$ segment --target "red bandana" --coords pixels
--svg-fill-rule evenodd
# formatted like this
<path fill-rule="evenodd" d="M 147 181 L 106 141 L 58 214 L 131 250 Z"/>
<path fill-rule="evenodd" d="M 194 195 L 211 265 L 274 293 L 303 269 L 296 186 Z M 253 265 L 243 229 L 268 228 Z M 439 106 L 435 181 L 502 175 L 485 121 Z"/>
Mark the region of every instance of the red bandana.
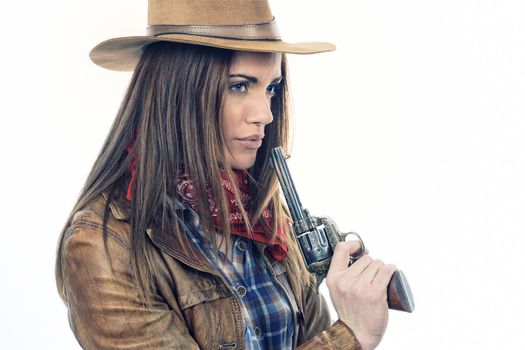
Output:
<path fill-rule="evenodd" d="M 253 234 L 249 234 L 234 196 L 233 190 L 223 171 L 221 171 L 222 184 L 226 191 L 225 191 L 229 205 L 229 216 L 231 231 L 232 234 L 251 239 L 263 243 L 268 244 L 268 251 L 273 258 L 278 261 L 282 261 L 286 258 L 288 250 L 286 243 L 285 231 L 278 227 L 275 239 L 270 239 L 259 221 L 252 227 Z M 179 195 L 183 202 L 191 207 L 198 212 L 194 199 L 195 195 L 191 179 L 186 173 L 178 179 L 177 184 Z M 241 201 L 244 208 L 249 216 L 251 214 L 249 189 L 248 185 L 246 172 L 242 171 L 234 170 L 234 172 L 240 192 Z M 218 229 L 223 228 L 218 213 L 216 201 L 210 189 L 208 190 L 210 209 L 215 227 Z M 131 179 L 127 191 L 127 199 L 132 200 L 132 187 L 135 182 L 137 158 L 133 155 L 130 164 Z M 267 226 L 272 228 L 272 214 L 268 207 L 263 210 L 262 216 Z M 127 148 L 130 153 L 132 148 Z"/>
<path fill-rule="evenodd" d="M 244 222 L 237 202 L 234 197 L 234 193 L 231 185 L 226 177 L 225 172 L 221 171 L 221 179 L 227 198 L 229 205 L 229 219 L 232 234 L 251 239 L 262 243 L 269 244 L 268 251 L 275 260 L 279 261 L 283 261 L 287 255 L 288 249 L 286 242 L 285 233 L 282 229 L 278 229 L 274 240 L 270 239 L 263 228 L 262 224 L 258 221 L 252 228 L 254 232 L 250 235 Z M 191 180 L 188 175 L 183 175 L 178 180 L 177 185 L 180 196 L 184 203 L 190 206 L 197 211 L 196 206 L 194 189 Z M 246 171 L 233 170 L 239 190 L 242 204 L 249 216 L 251 214 L 249 190 Z M 222 226 L 215 198 L 209 189 L 208 190 L 210 209 L 215 226 L 219 230 Z M 267 207 L 263 211 L 262 216 L 267 226 L 272 228 L 272 213 Z"/>

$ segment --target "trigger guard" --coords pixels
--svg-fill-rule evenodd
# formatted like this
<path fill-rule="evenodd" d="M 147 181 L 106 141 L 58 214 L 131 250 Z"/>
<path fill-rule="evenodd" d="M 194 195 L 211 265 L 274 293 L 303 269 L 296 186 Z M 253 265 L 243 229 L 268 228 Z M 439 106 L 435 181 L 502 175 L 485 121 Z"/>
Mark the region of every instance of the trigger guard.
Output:
<path fill-rule="evenodd" d="M 366 251 L 366 248 L 363 241 L 358 233 L 354 232 L 351 232 L 347 233 L 345 238 L 349 236 L 350 235 L 354 235 L 357 239 L 360 244 L 360 246 L 359 250 L 358 250 L 352 254 L 350 254 L 350 264 L 351 264 L 356 261 L 364 255 Z"/>

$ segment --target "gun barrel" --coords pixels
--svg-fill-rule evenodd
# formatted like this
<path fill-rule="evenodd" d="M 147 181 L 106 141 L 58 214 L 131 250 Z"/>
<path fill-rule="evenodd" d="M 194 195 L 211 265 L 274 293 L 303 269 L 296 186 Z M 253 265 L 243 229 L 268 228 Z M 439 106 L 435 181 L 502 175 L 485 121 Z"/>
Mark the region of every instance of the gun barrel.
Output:
<path fill-rule="evenodd" d="M 293 181 L 281 147 L 276 147 L 271 150 L 271 161 L 278 178 L 289 209 L 294 222 L 297 222 L 305 218 L 304 209 L 302 205 Z"/>

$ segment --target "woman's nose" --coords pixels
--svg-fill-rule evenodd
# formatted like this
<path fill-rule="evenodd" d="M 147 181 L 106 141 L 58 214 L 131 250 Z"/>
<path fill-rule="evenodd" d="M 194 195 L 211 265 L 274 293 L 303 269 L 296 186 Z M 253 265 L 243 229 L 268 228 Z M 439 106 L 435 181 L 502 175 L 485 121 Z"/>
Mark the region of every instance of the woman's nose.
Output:
<path fill-rule="evenodd" d="M 271 123 L 273 120 L 273 115 L 271 109 L 271 99 L 266 95 L 264 96 L 260 96 L 255 99 L 250 105 L 250 109 L 247 115 L 246 121 L 249 123 L 263 124 L 264 125 Z"/>

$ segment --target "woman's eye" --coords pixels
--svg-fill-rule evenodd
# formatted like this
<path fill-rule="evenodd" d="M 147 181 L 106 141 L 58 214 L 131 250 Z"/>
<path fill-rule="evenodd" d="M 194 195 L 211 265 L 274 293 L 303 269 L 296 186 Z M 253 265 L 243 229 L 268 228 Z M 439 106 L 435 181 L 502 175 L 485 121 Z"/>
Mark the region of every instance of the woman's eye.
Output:
<path fill-rule="evenodd" d="M 279 85 L 277 84 L 273 84 L 269 86 L 268 86 L 267 90 L 270 94 L 271 96 L 275 96 L 279 87 Z"/>
<path fill-rule="evenodd" d="M 230 85 L 230 89 L 235 92 L 243 92 L 247 91 L 247 83 L 245 82 L 240 82 L 238 83 L 237 83 Z"/>

